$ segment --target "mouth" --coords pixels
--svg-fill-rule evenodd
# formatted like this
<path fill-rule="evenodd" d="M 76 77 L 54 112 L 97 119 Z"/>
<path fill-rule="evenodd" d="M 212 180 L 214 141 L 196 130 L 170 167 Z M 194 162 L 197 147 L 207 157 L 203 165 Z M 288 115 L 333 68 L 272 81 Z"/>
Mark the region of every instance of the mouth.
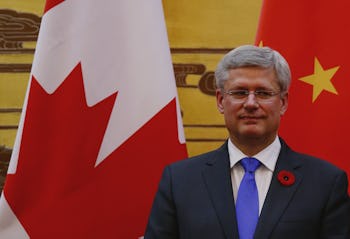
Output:
<path fill-rule="evenodd" d="M 255 123 L 263 118 L 262 116 L 254 116 L 246 115 L 243 115 L 239 116 L 239 119 L 242 120 L 247 123 Z"/>
<path fill-rule="evenodd" d="M 256 119 L 257 120 L 263 118 L 262 116 L 247 115 L 240 115 L 239 118 L 242 119 Z"/>

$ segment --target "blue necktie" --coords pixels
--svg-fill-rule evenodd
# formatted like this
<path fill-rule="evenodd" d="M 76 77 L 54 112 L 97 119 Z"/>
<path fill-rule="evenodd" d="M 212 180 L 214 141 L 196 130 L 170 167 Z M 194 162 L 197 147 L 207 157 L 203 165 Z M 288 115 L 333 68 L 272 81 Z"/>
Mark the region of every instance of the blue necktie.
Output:
<path fill-rule="evenodd" d="M 254 234 L 256 226 L 258 221 L 259 215 L 259 204 L 258 193 L 255 178 L 255 170 L 260 166 L 260 162 L 256 159 L 247 157 L 248 158 L 243 158 L 240 162 L 244 169 L 245 173 L 243 178 L 239 187 L 236 203 L 236 214 L 240 239 L 253 239 Z"/>

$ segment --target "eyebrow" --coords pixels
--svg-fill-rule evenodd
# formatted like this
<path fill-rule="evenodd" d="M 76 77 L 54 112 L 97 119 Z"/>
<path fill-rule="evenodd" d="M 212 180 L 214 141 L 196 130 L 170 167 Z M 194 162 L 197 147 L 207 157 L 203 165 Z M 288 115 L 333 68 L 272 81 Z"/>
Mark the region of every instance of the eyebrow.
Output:
<path fill-rule="evenodd" d="M 276 89 L 268 87 L 262 86 L 260 86 L 253 89 L 255 90 L 253 91 L 260 90 L 275 91 L 279 89 Z M 229 89 L 231 90 L 248 90 L 249 87 L 241 86 L 235 86 L 231 88 Z"/>

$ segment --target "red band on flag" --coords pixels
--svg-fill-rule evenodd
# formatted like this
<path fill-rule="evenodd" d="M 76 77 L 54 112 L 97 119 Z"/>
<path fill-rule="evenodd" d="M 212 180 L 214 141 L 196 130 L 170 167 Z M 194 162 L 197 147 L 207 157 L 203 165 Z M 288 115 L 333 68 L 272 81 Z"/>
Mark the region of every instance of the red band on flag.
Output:
<path fill-rule="evenodd" d="M 65 1 L 63 0 L 47 0 L 45 6 L 44 10 L 44 14 L 51 9 L 61 3 Z"/>

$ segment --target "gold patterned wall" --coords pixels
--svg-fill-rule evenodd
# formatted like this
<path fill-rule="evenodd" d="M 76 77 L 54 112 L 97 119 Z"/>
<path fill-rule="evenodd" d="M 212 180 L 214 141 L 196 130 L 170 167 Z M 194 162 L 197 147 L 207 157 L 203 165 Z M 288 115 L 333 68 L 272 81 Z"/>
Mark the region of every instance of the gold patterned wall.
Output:
<path fill-rule="evenodd" d="M 217 112 L 214 94 L 214 81 L 213 72 L 219 59 L 229 50 L 241 44 L 253 44 L 260 11 L 261 0 L 175 0 L 169 1 L 164 0 L 163 3 L 177 86 L 182 112 L 188 151 L 190 156 L 205 152 L 221 145 L 228 136 L 224 126 L 222 116 Z M 42 13 L 45 2 L 44 0 L 0 0 L 0 175 L 5 175 L 8 158 L 14 143 L 31 66 Z"/>

